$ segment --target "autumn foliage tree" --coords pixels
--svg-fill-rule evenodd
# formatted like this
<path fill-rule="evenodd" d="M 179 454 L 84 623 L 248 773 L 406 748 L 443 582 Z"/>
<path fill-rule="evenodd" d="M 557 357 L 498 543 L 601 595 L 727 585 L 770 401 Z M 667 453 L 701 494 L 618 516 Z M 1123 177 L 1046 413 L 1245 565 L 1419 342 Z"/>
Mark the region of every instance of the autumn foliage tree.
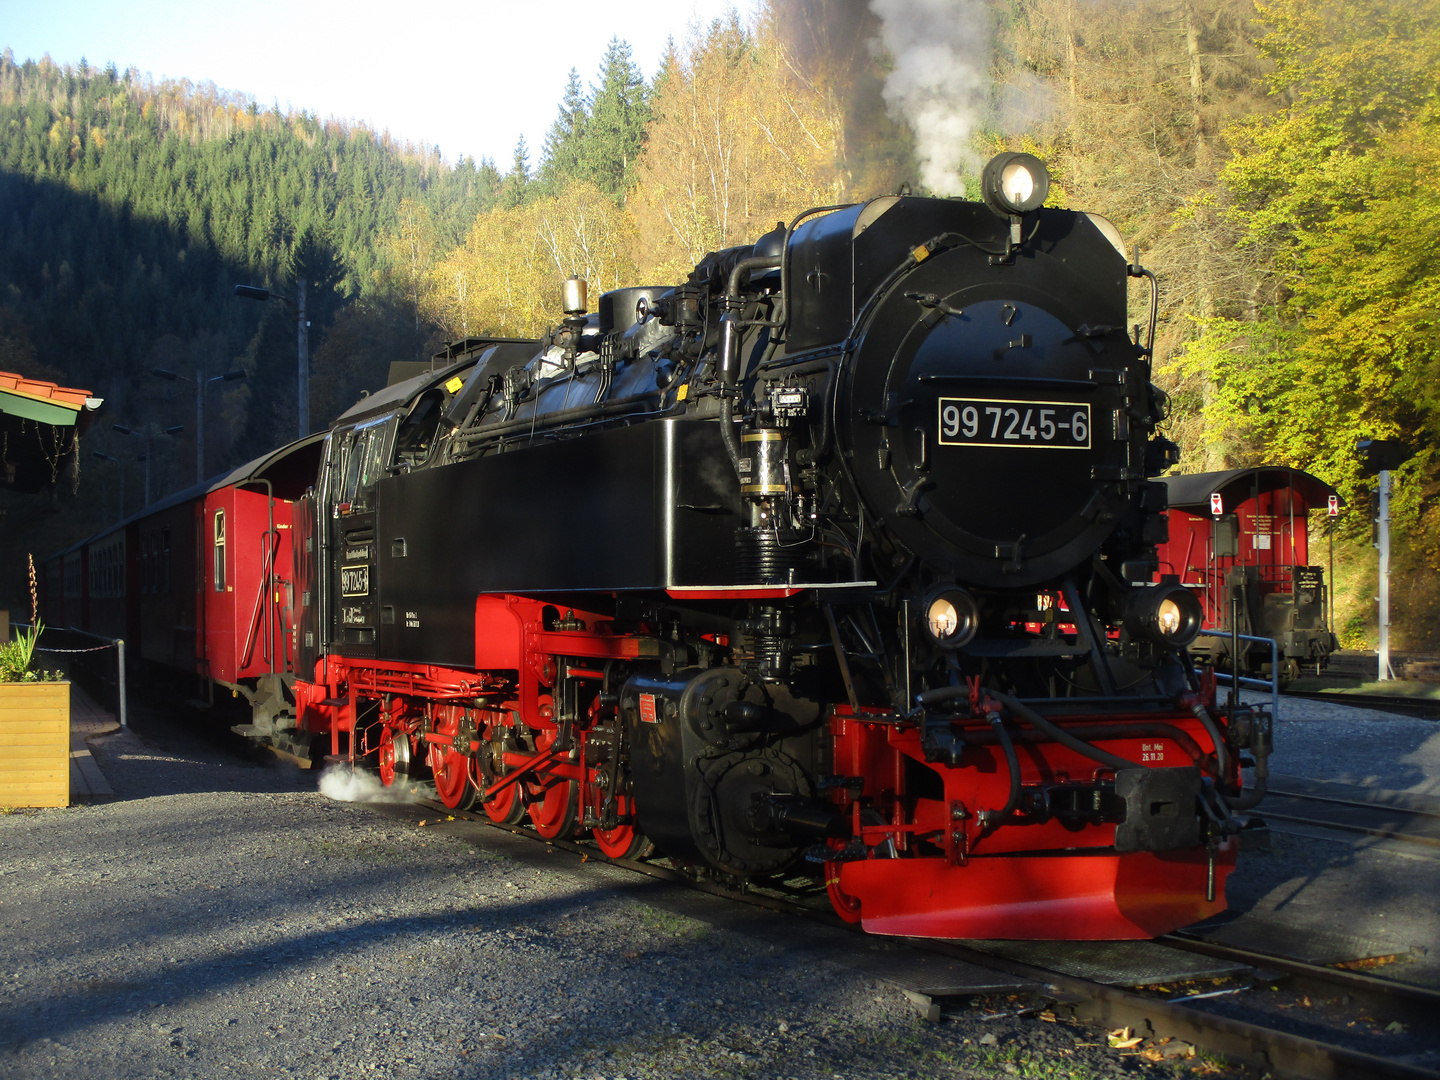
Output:
<path fill-rule="evenodd" d="M 556 195 L 535 198 L 521 205 L 479 214 L 464 244 L 436 264 L 428 277 L 427 312 L 456 339 L 468 335 L 533 336 L 561 317 L 558 305 L 560 282 L 573 274 L 586 278 L 596 293 L 635 282 L 635 266 L 631 257 L 635 232 L 627 210 L 594 185 L 576 181 Z"/>
<path fill-rule="evenodd" d="M 748 30 L 733 12 L 728 18 L 716 21 L 668 58 L 655 88 L 646 145 L 637 167 L 637 187 L 630 201 L 638 232 L 637 262 L 656 280 L 680 279 L 707 251 L 753 240 L 804 207 L 836 202 L 843 193 L 838 160 L 842 123 L 787 62 L 777 35 Z"/>
<path fill-rule="evenodd" d="M 1428 506 L 1440 479 L 1435 447 L 1440 443 L 1440 188 L 1440 1 L 1396 5 L 1380 0 L 1275 0 L 1259 10 L 1271 28 L 1259 45 L 1275 65 L 1268 87 L 1283 106 L 1265 116 L 1235 123 L 1227 133 L 1234 151 L 1221 173 L 1243 250 L 1252 251 L 1264 270 L 1263 284 L 1272 301 L 1256 313 L 1205 320 L 1185 362 L 1213 379 L 1218 391 L 1202 417 L 1210 438 L 1243 441 L 1269 460 L 1315 469 L 1353 496 L 1363 482 L 1353 445 L 1361 436 L 1408 439 L 1421 451 L 1402 471 L 1395 511 L 1400 524 L 1440 529 L 1440 513 Z"/>

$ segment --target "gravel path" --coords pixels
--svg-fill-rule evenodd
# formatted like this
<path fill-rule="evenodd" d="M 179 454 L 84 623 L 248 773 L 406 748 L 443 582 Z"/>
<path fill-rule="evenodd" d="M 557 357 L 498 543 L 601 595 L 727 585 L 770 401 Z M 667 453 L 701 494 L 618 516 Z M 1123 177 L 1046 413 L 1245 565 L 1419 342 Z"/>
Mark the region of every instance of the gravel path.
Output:
<path fill-rule="evenodd" d="M 318 793 L 312 773 L 242 761 L 212 746 L 150 729 L 94 740 L 91 747 L 120 797 L 111 803 L 0 815 L 0 1078 L 279 1077 L 812 1077 L 1131 1076 L 1150 1066 L 1102 1047 L 1104 1036 L 1082 1028 L 1024 1018 L 981 1022 L 980 1013 L 1005 1005 L 994 999 L 939 1025 L 922 1022 L 896 988 L 786 946 L 795 921 L 592 863 L 486 826 L 443 820 L 423 808 L 335 802 Z"/>
<path fill-rule="evenodd" d="M 1381 973 L 1440 987 L 1440 884 L 1440 849 L 1408 842 L 1320 829 L 1274 820 L 1271 850 L 1244 852 L 1226 888 L 1231 917 L 1254 924 L 1257 939 L 1269 938 L 1271 926 L 1326 939 L 1355 937 L 1393 951 L 1401 960 Z M 1286 777 L 1299 777 L 1370 789 L 1406 791 L 1431 797 L 1440 796 L 1440 722 L 1399 716 L 1365 708 L 1282 697 L 1270 766 L 1283 789 Z M 1247 700 L 1268 701 L 1268 695 L 1246 695 Z M 1266 804 L 1261 804 L 1258 814 L 1266 818 Z"/>
<path fill-rule="evenodd" d="M 1365 708 L 1282 696 L 1274 731 L 1274 751 L 1270 763 L 1272 772 L 1377 788 L 1440 796 L 1440 722 L 1401 716 Z M 1244 693 L 1245 700 L 1260 703 L 1269 701 L 1269 694 Z"/>

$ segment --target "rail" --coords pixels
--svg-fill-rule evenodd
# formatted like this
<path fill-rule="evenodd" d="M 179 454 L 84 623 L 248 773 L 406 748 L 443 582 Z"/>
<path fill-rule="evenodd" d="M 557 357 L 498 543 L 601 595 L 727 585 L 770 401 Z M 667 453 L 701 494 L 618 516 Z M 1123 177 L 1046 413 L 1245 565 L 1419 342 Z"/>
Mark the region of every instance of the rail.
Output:
<path fill-rule="evenodd" d="M 1202 629 L 1198 632 L 1202 635 L 1227 638 L 1234 642 L 1242 641 L 1269 645 L 1271 653 L 1271 676 L 1268 681 L 1241 676 L 1234 670 L 1238 665 L 1238 649 L 1232 649 L 1231 656 L 1232 672 L 1215 671 L 1216 680 L 1224 679 L 1234 688 L 1270 689 L 1272 704 L 1271 716 L 1278 720 L 1279 684 L 1278 645 L 1273 638 L 1241 634 L 1221 629 Z"/>
<path fill-rule="evenodd" d="M 42 638 L 46 629 L 57 632 L 72 633 L 104 642 L 104 644 L 91 648 L 76 649 L 54 648 L 36 646 L 35 652 L 56 655 L 85 654 L 102 651 L 112 647 L 117 649 L 117 683 L 118 715 L 119 723 L 122 728 L 128 728 L 125 651 L 125 642 L 123 638 L 110 638 L 72 627 L 43 627 L 41 633 Z M 15 622 L 11 625 L 30 629 L 32 624 L 19 622 Z"/>
<path fill-rule="evenodd" d="M 1325 1077 L 1340 1080 L 1383 1077 L 1398 1080 L 1437 1080 L 1440 1076 L 1434 1069 L 1325 1041 L 1328 1033 L 1298 1034 L 1266 1024 L 1264 1013 L 1244 1020 L 1194 1007 L 1183 997 L 1168 999 L 972 948 L 967 942 L 900 938 L 891 940 L 900 951 L 943 956 L 1036 982 L 1040 998 L 1057 1011 L 1065 1009 L 1081 1022 L 1107 1029 L 1126 1025 L 1157 1040 L 1172 1038 L 1188 1042 L 1245 1070 L 1288 1078 Z M 608 858 L 588 844 L 541 836 L 530 827 L 493 822 L 481 812 L 447 808 L 437 801 L 419 798 L 417 805 L 569 852 L 588 861 L 599 861 L 649 877 L 751 906 L 823 923 L 858 934 L 860 928 L 840 921 L 827 908 L 806 904 L 807 893 L 762 888 L 738 889 L 641 860 Z M 1173 933 L 1159 940 L 1166 947 L 1232 959 L 1264 969 L 1278 969 L 1299 982 L 1344 989 L 1368 1004 L 1385 1002 L 1387 1016 L 1396 1015 L 1396 1007 L 1418 1031 L 1433 1013 L 1438 996 L 1433 990 L 1359 973 L 1322 968 L 1275 955 L 1237 949 Z M 922 1014 L 933 1020 L 944 1014 L 930 993 L 909 992 L 907 998 L 934 1011 Z M 1272 971 L 1263 981 L 1267 986 L 1275 976 Z"/>

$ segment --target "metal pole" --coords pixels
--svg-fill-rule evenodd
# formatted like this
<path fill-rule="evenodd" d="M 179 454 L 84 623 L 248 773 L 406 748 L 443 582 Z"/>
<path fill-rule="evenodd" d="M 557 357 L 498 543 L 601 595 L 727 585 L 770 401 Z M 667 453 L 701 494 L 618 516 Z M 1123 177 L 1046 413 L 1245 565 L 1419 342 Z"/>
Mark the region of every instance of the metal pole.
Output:
<path fill-rule="evenodd" d="M 125 644 L 124 639 L 117 639 L 118 663 L 118 705 L 120 726 L 124 729 L 128 727 L 126 683 Z"/>
<path fill-rule="evenodd" d="M 1335 626 L 1334 611 L 1334 593 L 1335 583 L 1333 534 L 1335 525 L 1335 517 L 1329 517 L 1327 534 L 1329 551 L 1328 555 L 1329 569 L 1326 591 L 1326 597 L 1328 610 L 1327 625 L 1333 635 Z"/>
<path fill-rule="evenodd" d="M 1379 474 L 1378 525 L 1379 574 L 1378 647 L 1378 679 L 1383 682 L 1392 678 L 1389 653 L 1389 588 L 1390 566 L 1389 503 L 1391 491 L 1390 470 L 1381 470 Z"/>
<path fill-rule="evenodd" d="M 1287 489 L 1291 554 L 1290 562 L 1292 569 L 1292 595 L 1294 590 L 1294 567 L 1298 562 L 1295 529 L 1293 470 L 1287 472 Z M 1309 558 L 1307 532 L 1307 563 Z"/>
<path fill-rule="evenodd" d="M 301 275 L 296 282 L 298 376 L 298 417 L 299 437 L 304 438 L 309 432 L 308 368 L 309 364 L 308 349 L 308 322 L 306 300 L 306 282 Z"/>
<path fill-rule="evenodd" d="M 1239 595 L 1232 586 L 1230 593 L 1231 668 L 1232 676 L 1231 691 L 1229 697 L 1229 705 L 1232 718 L 1239 701 L 1239 690 L 1240 670 L 1238 617 L 1239 613 Z"/>
<path fill-rule="evenodd" d="M 203 483 L 205 478 L 204 471 L 204 406 L 205 376 L 202 368 L 197 364 L 195 377 L 196 393 L 196 484 Z"/>

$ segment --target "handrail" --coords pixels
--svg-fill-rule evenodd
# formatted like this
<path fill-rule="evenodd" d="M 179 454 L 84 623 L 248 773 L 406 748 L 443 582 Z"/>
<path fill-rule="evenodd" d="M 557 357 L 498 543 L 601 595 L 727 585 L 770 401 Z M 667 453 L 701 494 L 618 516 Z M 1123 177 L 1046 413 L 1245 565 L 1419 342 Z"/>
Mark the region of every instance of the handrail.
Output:
<path fill-rule="evenodd" d="M 42 629 L 42 636 L 45 629 L 66 633 L 72 633 L 92 638 L 106 644 L 95 649 L 75 650 L 44 648 L 37 645 L 35 651 L 54 654 L 100 651 L 105 648 L 114 646 L 117 650 L 117 688 L 119 723 L 122 729 L 128 729 L 128 718 L 126 686 L 125 644 L 124 638 L 113 638 L 76 628 L 68 627 L 46 627 Z M 11 625 L 33 630 L 32 623 L 12 621 Z"/>
<path fill-rule="evenodd" d="M 261 536 L 264 549 L 262 560 L 260 591 L 257 595 L 255 607 L 250 620 L 250 626 L 245 645 L 236 670 L 237 679 L 240 670 L 249 664 L 254 651 L 260 626 L 268 619 L 273 621 L 273 613 L 269 612 L 269 596 L 272 585 L 275 558 L 278 554 L 279 538 L 278 530 L 269 530 Z M 271 625 L 266 624 L 265 647 L 265 658 L 273 674 L 274 666 L 271 644 L 273 638 Z"/>
<path fill-rule="evenodd" d="M 1228 680 L 1232 686 L 1271 690 L 1272 701 L 1272 717 L 1278 719 L 1278 703 L 1279 699 L 1278 682 L 1279 672 L 1277 643 L 1274 638 L 1253 635 L 1237 634 L 1221 629 L 1200 629 L 1199 634 L 1226 638 L 1226 639 L 1269 644 L 1271 652 L 1271 677 L 1270 681 L 1239 676 L 1235 669 L 1238 665 L 1238 657 L 1231 657 L 1232 672 L 1228 673 L 1216 672 L 1215 678 Z"/>

